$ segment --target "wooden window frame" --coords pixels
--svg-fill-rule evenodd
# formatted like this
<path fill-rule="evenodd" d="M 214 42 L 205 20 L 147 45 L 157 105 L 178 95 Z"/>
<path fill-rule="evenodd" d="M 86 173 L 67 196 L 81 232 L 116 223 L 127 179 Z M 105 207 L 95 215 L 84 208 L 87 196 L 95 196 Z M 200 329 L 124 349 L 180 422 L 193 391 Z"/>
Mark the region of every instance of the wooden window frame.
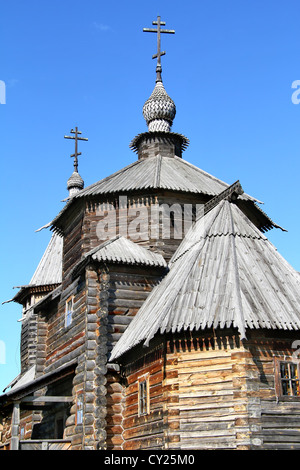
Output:
<path fill-rule="evenodd" d="M 291 384 L 293 382 L 298 381 L 298 388 L 300 388 L 300 361 L 296 360 L 292 357 L 286 357 L 281 358 L 275 358 L 275 385 L 276 395 L 279 401 L 300 401 L 300 389 L 299 391 L 299 395 L 285 394 L 283 390 L 282 384 L 285 380 Z M 281 376 L 281 364 L 286 364 L 290 365 L 291 364 L 297 367 L 297 371 L 298 377 L 297 379 L 293 379 L 290 377 L 284 380 Z M 293 388 L 290 386 L 290 391 Z"/>
<path fill-rule="evenodd" d="M 73 321 L 74 305 L 74 295 L 71 296 L 67 298 L 65 305 L 65 328 L 69 328 Z M 71 301 L 72 303 L 71 313 L 69 313 L 68 308 L 68 306 Z"/>
<path fill-rule="evenodd" d="M 138 378 L 138 416 L 145 416 L 149 414 L 150 414 L 150 398 L 149 373 Z"/>

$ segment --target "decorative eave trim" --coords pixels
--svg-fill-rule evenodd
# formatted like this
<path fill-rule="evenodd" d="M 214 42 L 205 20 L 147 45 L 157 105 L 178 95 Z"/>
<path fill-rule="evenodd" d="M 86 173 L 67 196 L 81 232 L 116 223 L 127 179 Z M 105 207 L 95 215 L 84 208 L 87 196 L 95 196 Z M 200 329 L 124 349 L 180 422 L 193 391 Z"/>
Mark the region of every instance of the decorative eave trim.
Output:
<path fill-rule="evenodd" d="M 186 149 L 189 145 L 190 142 L 188 138 L 181 134 L 168 132 L 161 132 L 155 131 L 157 132 L 147 132 L 139 134 L 131 141 L 129 145 L 130 149 L 134 151 L 134 152 L 138 152 L 138 148 L 142 140 L 146 138 L 151 139 L 151 138 L 160 137 L 164 137 L 167 139 L 174 140 L 174 138 L 181 143 L 181 147 L 182 151 L 186 150 Z"/>

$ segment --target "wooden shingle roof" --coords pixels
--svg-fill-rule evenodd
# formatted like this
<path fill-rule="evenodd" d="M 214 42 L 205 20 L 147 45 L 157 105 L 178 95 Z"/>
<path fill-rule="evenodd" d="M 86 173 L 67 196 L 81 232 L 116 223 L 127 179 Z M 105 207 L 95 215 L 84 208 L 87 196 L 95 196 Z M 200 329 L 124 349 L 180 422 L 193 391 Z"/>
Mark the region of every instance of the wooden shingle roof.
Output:
<path fill-rule="evenodd" d="M 159 155 L 139 160 L 138 160 L 107 177 L 91 185 L 80 191 L 69 200 L 65 206 L 49 225 L 54 231 L 63 232 L 62 227 L 62 221 L 64 214 L 68 211 L 69 207 L 79 203 L 86 198 L 102 197 L 116 194 L 123 195 L 133 192 L 166 190 L 169 191 L 181 192 L 207 196 L 208 199 L 219 194 L 225 189 L 229 187 L 228 184 L 184 160 L 178 157 L 168 157 Z M 257 222 L 257 226 L 263 231 L 269 230 L 274 227 L 281 228 L 266 214 L 261 209 L 258 205 L 259 201 L 253 197 L 244 193 L 240 198 L 241 209 L 250 217 Z"/>
<path fill-rule="evenodd" d="M 136 161 L 113 174 L 89 186 L 78 193 L 75 197 L 80 198 L 87 196 L 93 196 L 101 194 L 116 193 L 136 190 L 155 189 L 162 189 L 176 191 L 189 192 L 213 196 L 218 194 L 226 188 L 228 184 L 200 169 L 179 157 L 164 157 L 158 156 Z M 249 196 L 243 196 L 247 199 L 255 201 L 255 199 Z"/>
<path fill-rule="evenodd" d="M 17 293 L 9 302 L 14 301 L 20 303 L 22 303 L 27 294 L 34 289 L 42 288 L 43 289 L 51 290 L 62 282 L 62 268 L 63 246 L 63 238 L 56 233 L 53 233 L 46 249 L 30 281 L 28 285 L 18 286 L 21 288 Z"/>
<path fill-rule="evenodd" d="M 112 239 L 106 241 L 97 247 L 85 254 L 84 258 L 90 258 L 95 261 L 99 261 L 117 263 L 137 265 L 138 264 L 148 266 L 167 268 L 167 264 L 163 256 L 133 242 L 122 236 L 118 235 Z"/>
<path fill-rule="evenodd" d="M 63 242 L 63 238 L 58 235 L 54 233 L 51 238 L 49 243 L 30 281 L 30 285 L 42 285 L 57 284 L 61 283 L 62 279 L 62 260 Z"/>
<path fill-rule="evenodd" d="M 246 338 L 246 329 L 258 328 L 289 329 L 299 330 L 300 326 L 300 276 L 267 239 L 243 213 L 236 204 L 223 200 L 193 226 L 170 261 L 170 271 L 159 285 L 155 287 L 113 350 L 110 361 L 116 359 L 138 344 L 148 345 L 150 340 L 158 333 L 178 332 L 184 330 L 198 330 L 212 327 L 216 328 L 237 327 L 242 338 Z"/>
<path fill-rule="evenodd" d="M 102 243 L 85 254 L 72 269 L 72 274 L 73 278 L 77 276 L 80 271 L 91 261 L 101 262 L 115 264 L 135 265 L 135 266 L 139 265 L 149 267 L 153 267 L 166 270 L 168 266 L 163 256 L 135 243 L 132 241 L 120 235 L 118 235 Z"/>

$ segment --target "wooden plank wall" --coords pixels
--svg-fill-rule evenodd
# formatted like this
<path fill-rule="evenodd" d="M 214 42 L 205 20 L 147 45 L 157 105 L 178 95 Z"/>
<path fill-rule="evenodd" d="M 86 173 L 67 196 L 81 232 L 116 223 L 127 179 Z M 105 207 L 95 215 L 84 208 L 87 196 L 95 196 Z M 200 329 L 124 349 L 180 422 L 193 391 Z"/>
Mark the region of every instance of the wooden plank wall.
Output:
<path fill-rule="evenodd" d="M 112 196 L 109 200 L 97 201 L 90 201 L 87 203 L 82 233 L 82 248 L 84 253 L 101 244 L 97 230 L 97 225 L 104 216 L 104 212 L 101 212 L 101 205 L 107 208 L 109 204 L 115 207 L 116 222 L 117 227 L 109 224 L 108 236 L 112 238 L 120 233 L 134 242 L 138 243 L 154 251 L 163 255 L 168 262 L 182 240 L 174 237 L 174 225 L 176 228 L 178 219 L 183 223 L 184 215 L 184 204 L 194 205 L 194 211 L 197 204 L 203 204 L 207 199 L 203 199 L 203 196 L 198 196 L 180 193 L 181 194 L 171 193 L 164 191 L 160 191 L 159 199 L 155 194 L 127 194 L 127 200 L 128 206 L 122 206 L 122 201 Z M 160 215 L 160 220 L 158 232 L 153 231 L 153 222 L 150 217 L 156 212 L 152 211 L 156 203 L 161 207 L 165 205 L 166 209 L 170 208 L 174 205 L 181 205 L 182 213 L 178 217 L 177 213 L 170 216 L 167 209 L 164 216 Z M 144 216 L 148 217 L 147 223 L 142 222 L 138 228 L 140 232 L 136 233 L 134 222 L 142 221 Z M 168 234 L 168 230 L 164 230 L 170 228 L 170 237 Z M 184 227 L 182 227 L 182 237 L 184 233 Z M 132 233 L 137 236 L 131 238 Z"/>
<path fill-rule="evenodd" d="M 148 266 L 138 266 L 134 267 L 121 265 L 111 265 L 109 270 L 110 278 L 108 305 L 109 309 L 108 324 L 108 347 L 109 352 L 117 341 L 118 341 L 128 325 L 136 314 L 152 290 L 160 281 L 164 270 L 152 268 Z"/>
<path fill-rule="evenodd" d="M 295 399 L 285 398 L 280 397 L 276 389 L 275 376 L 276 359 L 295 361 L 294 350 L 291 345 L 300 338 L 297 332 L 252 331 L 248 343 L 254 365 L 255 364 L 257 373 L 256 380 L 252 379 L 256 386 L 261 405 L 260 424 L 253 433 L 253 438 L 256 438 L 260 443 L 261 448 L 265 450 L 300 450 L 300 397 Z"/>
<path fill-rule="evenodd" d="M 29 450 L 31 451 L 36 450 L 40 451 L 41 450 L 55 450 L 53 451 L 62 450 L 71 450 L 71 441 L 65 440 L 52 440 L 48 439 L 50 440 L 33 440 L 29 442 L 23 441 L 20 442 L 20 450 Z"/>
<path fill-rule="evenodd" d="M 82 240 L 83 218 L 83 213 L 79 212 L 74 218 L 68 227 L 64 235 L 63 254 L 63 264 L 62 268 L 63 272 L 63 290 L 70 282 L 68 275 L 76 263 L 81 259 L 82 255 Z"/>
<path fill-rule="evenodd" d="M 107 338 L 107 347 L 109 353 L 115 344 L 119 339 L 151 291 L 158 283 L 161 276 L 161 270 L 147 267 L 135 267 L 116 265 L 110 267 L 109 274 L 110 278 L 109 282 L 108 299 Z M 125 403 L 124 388 L 119 373 L 111 371 L 107 375 L 107 410 L 106 421 L 107 443 L 108 449 L 120 449 L 124 441 L 123 430 L 123 414 Z"/>
<path fill-rule="evenodd" d="M 21 335 L 20 353 L 21 369 L 22 373 L 29 369 L 35 363 L 36 359 L 37 332 L 37 316 L 30 309 L 26 314 L 24 321 L 22 322 Z"/>
<path fill-rule="evenodd" d="M 165 432 L 165 424 L 163 419 L 165 411 L 164 403 L 165 403 L 163 390 L 164 366 L 163 349 L 159 347 L 140 360 L 130 365 L 127 369 L 127 385 L 125 393 L 125 404 L 123 424 L 124 429 L 123 436 L 124 439 L 123 450 L 151 449 L 151 450 L 164 448 Z M 138 388 L 139 378 L 143 377 L 149 374 L 149 385 L 150 413 L 142 416 L 138 416 Z"/>
<path fill-rule="evenodd" d="M 47 317 L 47 334 L 45 348 L 46 353 L 45 356 L 44 368 L 51 368 L 52 364 L 58 367 L 64 364 L 78 356 L 82 350 L 84 342 L 86 298 L 86 291 L 84 279 L 78 278 L 62 293 L 58 308 L 56 306 Z M 72 323 L 67 328 L 65 325 L 65 314 L 66 300 L 72 295 L 74 295 L 73 312 Z"/>
<path fill-rule="evenodd" d="M 192 340 L 184 339 L 170 344 L 166 366 L 166 379 L 165 383 L 168 388 L 168 406 L 169 414 L 168 419 L 169 429 L 168 434 L 169 448 L 174 449 L 235 449 L 249 444 L 249 437 L 243 438 L 242 433 L 247 433 L 248 427 L 240 428 L 240 439 L 238 435 L 237 425 L 244 424 L 246 417 L 246 410 L 244 398 L 239 396 L 243 380 L 243 372 L 233 369 L 232 352 L 241 352 L 240 348 L 235 345 L 234 338 L 226 338 L 217 345 L 213 338 L 205 337 Z"/>
<path fill-rule="evenodd" d="M 206 336 L 191 341 L 187 339 L 176 342 L 169 348 L 166 363 L 166 385 L 168 389 L 168 447 L 175 449 L 235 449 L 239 450 L 258 449 L 281 449 L 288 450 L 300 448 L 300 400 L 283 401 L 276 395 L 275 380 L 275 357 L 291 358 L 293 351 L 291 347 L 293 336 L 279 340 L 281 332 L 273 333 L 273 337 L 261 330 L 249 333 L 250 339 L 242 344 L 229 332 L 219 333 L 218 339 Z"/>

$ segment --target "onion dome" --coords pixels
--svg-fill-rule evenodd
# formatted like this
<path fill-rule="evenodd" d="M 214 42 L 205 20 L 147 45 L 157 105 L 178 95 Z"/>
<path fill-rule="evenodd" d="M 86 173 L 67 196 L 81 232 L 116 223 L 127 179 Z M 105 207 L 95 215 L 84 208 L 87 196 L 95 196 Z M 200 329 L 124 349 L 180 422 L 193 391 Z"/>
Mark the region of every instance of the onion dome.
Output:
<path fill-rule="evenodd" d="M 67 188 L 69 192 L 69 196 L 71 197 L 78 192 L 84 188 L 84 182 L 78 172 L 74 171 L 69 179 L 68 178 L 67 184 Z"/>
<path fill-rule="evenodd" d="M 150 97 L 145 103 L 143 107 L 143 115 L 147 123 L 149 132 L 170 132 L 171 127 L 176 113 L 176 107 L 173 101 L 166 92 L 164 87 L 162 81 L 157 81 L 154 89 Z"/>

